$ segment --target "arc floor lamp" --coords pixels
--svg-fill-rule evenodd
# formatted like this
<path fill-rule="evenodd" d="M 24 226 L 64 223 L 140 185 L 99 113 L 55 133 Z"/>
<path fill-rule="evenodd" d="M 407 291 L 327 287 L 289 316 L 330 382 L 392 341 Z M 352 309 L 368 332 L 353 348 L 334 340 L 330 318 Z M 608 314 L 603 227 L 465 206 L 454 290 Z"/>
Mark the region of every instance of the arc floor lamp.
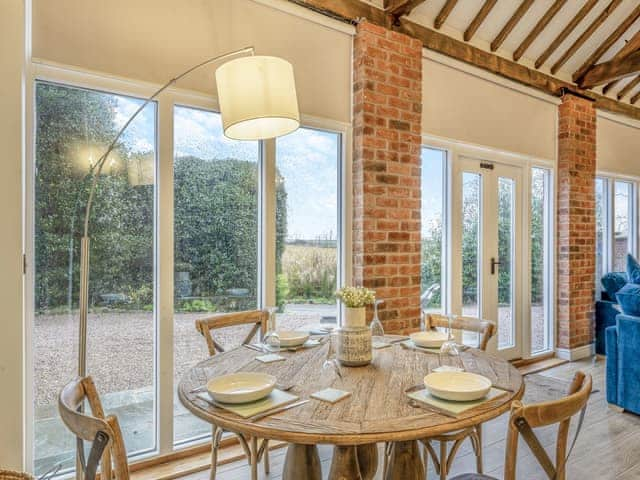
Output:
<path fill-rule="evenodd" d="M 253 47 L 247 47 L 205 60 L 171 79 L 146 99 L 121 128 L 91 170 L 92 181 L 85 210 L 83 236 L 81 242 L 80 271 L 79 320 L 78 376 L 86 377 L 87 350 L 87 328 L 89 291 L 90 241 L 90 220 L 91 210 L 98 180 L 108 157 L 127 128 L 143 109 L 169 87 L 194 71 L 211 64 L 227 61 L 218 67 L 215 73 L 219 105 L 225 136 L 238 140 L 257 140 L 278 137 L 294 131 L 299 127 L 299 112 L 292 64 L 283 59 L 269 56 L 257 56 Z"/>

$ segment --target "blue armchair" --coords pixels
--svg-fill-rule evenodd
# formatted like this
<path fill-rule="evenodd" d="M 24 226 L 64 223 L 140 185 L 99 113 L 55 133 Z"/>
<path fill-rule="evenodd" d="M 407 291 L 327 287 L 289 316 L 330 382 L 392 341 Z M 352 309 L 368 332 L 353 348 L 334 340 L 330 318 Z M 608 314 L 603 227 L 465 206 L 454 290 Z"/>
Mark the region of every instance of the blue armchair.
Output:
<path fill-rule="evenodd" d="M 640 415 L 640 360 L 640 317 L 620 313 L 616 316 L 616 325 L 606 328 L 606 349 L 607 353 L 606 370 L 607 399 L 608 403 Z"/>

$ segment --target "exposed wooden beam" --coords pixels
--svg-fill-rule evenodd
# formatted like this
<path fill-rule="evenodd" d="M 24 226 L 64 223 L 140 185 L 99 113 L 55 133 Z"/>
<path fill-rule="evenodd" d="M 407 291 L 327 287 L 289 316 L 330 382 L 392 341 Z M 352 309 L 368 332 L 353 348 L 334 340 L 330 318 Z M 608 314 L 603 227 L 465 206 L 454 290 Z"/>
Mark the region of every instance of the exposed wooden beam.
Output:
<path fill-rule="evenodd" d="M 581 22 L 584 18 L 594 7 L 598 2 L 598 0 L 588 0 L 579 11 L 572 19 L 571 21 L 560 33 L 538 58 L 535 62 L 535 68 L 540 68 Z"/>
<path fill-rule="evenodd" d="M 518 61 L 543 30 L 545 29 L 548 24 L 566 3 L 567 0 L 556 0 L 534 27 L 513 54 L 514 61 Z"/>
<path fill-rule="evenodd" d="M 640 72 L 640 51 L 637 51 L 623 59 L 613 60 L 595 65 L 588 70 L 579 83 L 580 88 L 591 88 L 615 80 L 627 77 Z"/>
<path fill-rule="evenodd" d="M 594 100 L 596 108 L 627 116 L 640 121 L 640 108 L 624 103 L 589 90 L 582 90 L 572 84 L 527 67 L 518 63 L 450 37 L 442 33 L 420 25 L 405 17 L 399 19 L 398 24 L 390 26 L 396 31 L 411 36 L 420 40 L 425 48 L 452 58 L 472 65 L 476 67 L 551 95 L 560 95 L 563 90 L 571 91 Z M 342 20 L 351 23 L 355 23 L 360 19 L 365 18 L 372 23 L 382 26 L 388 25 L 389 19 L 382 10 L 367 4 L 362 4 L 373 9 L 370 16 L 363 14 L 362 7 L 355 5 L 350 9 L 346 4 L 360 3 L 357 0 L 288 0 L 291 2 Z M 326 4 L 330 3 L 340 4 L 340 12 L 330 12 Z"/>
<path fill-rule="evenodd" d="M 384 4 L 384 8 L 385 12 L 395 17 L 398 17 L 406 15 L 408 16 L 415 8 L 427 0 L 385 0 Z"/>
<path fill-rule="evenodd" d="M 490 47 L 492 51 L 496 51 L 506 39 L 511 32 L 530 8 L 535 0 L 523 0 L 521 4 L 491 43 Z"/>
<path fill-rule="evenodd" d="M 640 92 L 639 90 L 632 98 L 631 96 L 630 102 L 632 105 L 636 103 L 640 98 Z"/>
<path fill-rule="evenodd" d="M 640 31 L 638 31 L 630 40 L 626 42 L 624 47 L 618 52 L 616 54 L 613 59 L 623 58 L 629 54 L 632 53 L 640 48 Z M 619 83 L 619 80 L 614 80 L 603 87 L 603 94 L 606 94 Z"/>
<path fill-rule="evenodd" d="M 615 30 L 589 57 L 577 71 L 572 75 L 573 82 L 580 83 L 582 78 L 596 63 L 620 38 L 640 16 L 640 3 L 632 12 Z"/>
<path fill-rule="evenodd" d="M 617 95 L 617 100 L 621 100 L 639 84 L 640 84 L 640 75 L 639 75 L 624 86 Z"/>
<path fill-rule="evenodd" d="M 440 29 L 447 19 L 450 14 L 457 4 L 458 0 L 447 0 L 446 2 L 438 14 L 434 22 L 434 26 L 436 29 Z"/>
<path fill-rule="evenodd" d="M 477 14 L 464 33 L 463 37 L 465 41 L 471 40 L 473 36 L 489 14 L 497 2 L 497 0 L 485 0 L 485 2 Z"/>
<path fill-rule="evenodd" d="M 590 25 L 554 64 L 551 68 L 551 73 L 555 74 L 577 51 L 593 34 L 606 20 L 618 6 L 622 3 L 622 0 L 611 0 L 610 4 L 606 7 Z"/>
<path fill-rule="evenodd" d="M 287 0 L 291 3 L 299 5 L 322 14 L 326 16 L 338 19 L 353 24 L 357 23 L 361 19 L 366 19 L 372 23 L 383 26 L 389 27 L 392 19 L 385 11 L 371 4 L 363 2 L 359 0 Z"/>

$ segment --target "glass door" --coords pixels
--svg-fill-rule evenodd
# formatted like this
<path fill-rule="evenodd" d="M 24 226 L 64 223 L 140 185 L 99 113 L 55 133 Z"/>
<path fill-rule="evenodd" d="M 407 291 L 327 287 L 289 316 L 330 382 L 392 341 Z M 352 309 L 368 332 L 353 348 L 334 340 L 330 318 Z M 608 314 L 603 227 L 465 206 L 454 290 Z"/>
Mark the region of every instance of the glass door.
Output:
<path fill-rule="evenodd" d="M 519 291 L 525 259 L 522 248 L 521 168 L 487 161 L 461 157 L 454 165 L 452 244 L 453 251 L 452 308 L 454 312 L 467 316 L 487 319 L 495 322 L 497 326 L 496 338 L 491 341 L 488 348 L 509 359 L 522 357 L 522 319 L 521 306 L 515 299 L 523 298 Z M 477 335 L 465 334 L 461 341 L 470 345 L 477 345 Z"/>

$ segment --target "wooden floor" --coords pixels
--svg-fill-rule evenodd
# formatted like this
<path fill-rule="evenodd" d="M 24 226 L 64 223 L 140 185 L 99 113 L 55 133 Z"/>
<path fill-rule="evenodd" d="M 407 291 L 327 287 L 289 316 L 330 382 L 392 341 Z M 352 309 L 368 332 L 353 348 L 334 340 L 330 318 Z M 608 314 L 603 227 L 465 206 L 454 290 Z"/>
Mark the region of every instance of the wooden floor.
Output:
<path fill-rule="evenodd" d="M 627 413 L 617 413 L 607 407 L 604 384 L 605 371 L 603 358 L 564 364 L 545 371 L 539 374 L 570 381 L 575 371 L 580 369 L 593 375 L 595 391 L 590 399 L 584 426 L 568 465 L 568 479 L 591 480 L 612 479 L 640 479 L 640 416 Z M 484 429 L 485 463 L 485 473 L 502 478 L 504 448 L 507 416 L 503 416 L 486 424 Z M 534 480 L 547 478 L 538 466 L 524 443 L 520 442 L 517 479 Z M 250 479 L 245 461 L 219 466 L 217 480 L 239 480 Z M 465 444 L 454 461 L 452 476 L 461 473 L 474 471 L 475 460 L 470 450 L 470 445 Z M 261 472 L 260 479 L 280 479 L 286 449 L 271 452 L 272 471 L 268 477 Z M 552 449 L 555 444 L 555 428 L 539 430 L 540 437 L 553 459 Z M 331 446 L 319 446 L 324 477 L 328 474 L 332 451 Z M 208 480 L 209 471 L 180 477 L 185 480 Z M 435 480 L 436 476 L 431 467 L 427 477 Z M 375 479 L 382 479 L 381 467 Z"/>

